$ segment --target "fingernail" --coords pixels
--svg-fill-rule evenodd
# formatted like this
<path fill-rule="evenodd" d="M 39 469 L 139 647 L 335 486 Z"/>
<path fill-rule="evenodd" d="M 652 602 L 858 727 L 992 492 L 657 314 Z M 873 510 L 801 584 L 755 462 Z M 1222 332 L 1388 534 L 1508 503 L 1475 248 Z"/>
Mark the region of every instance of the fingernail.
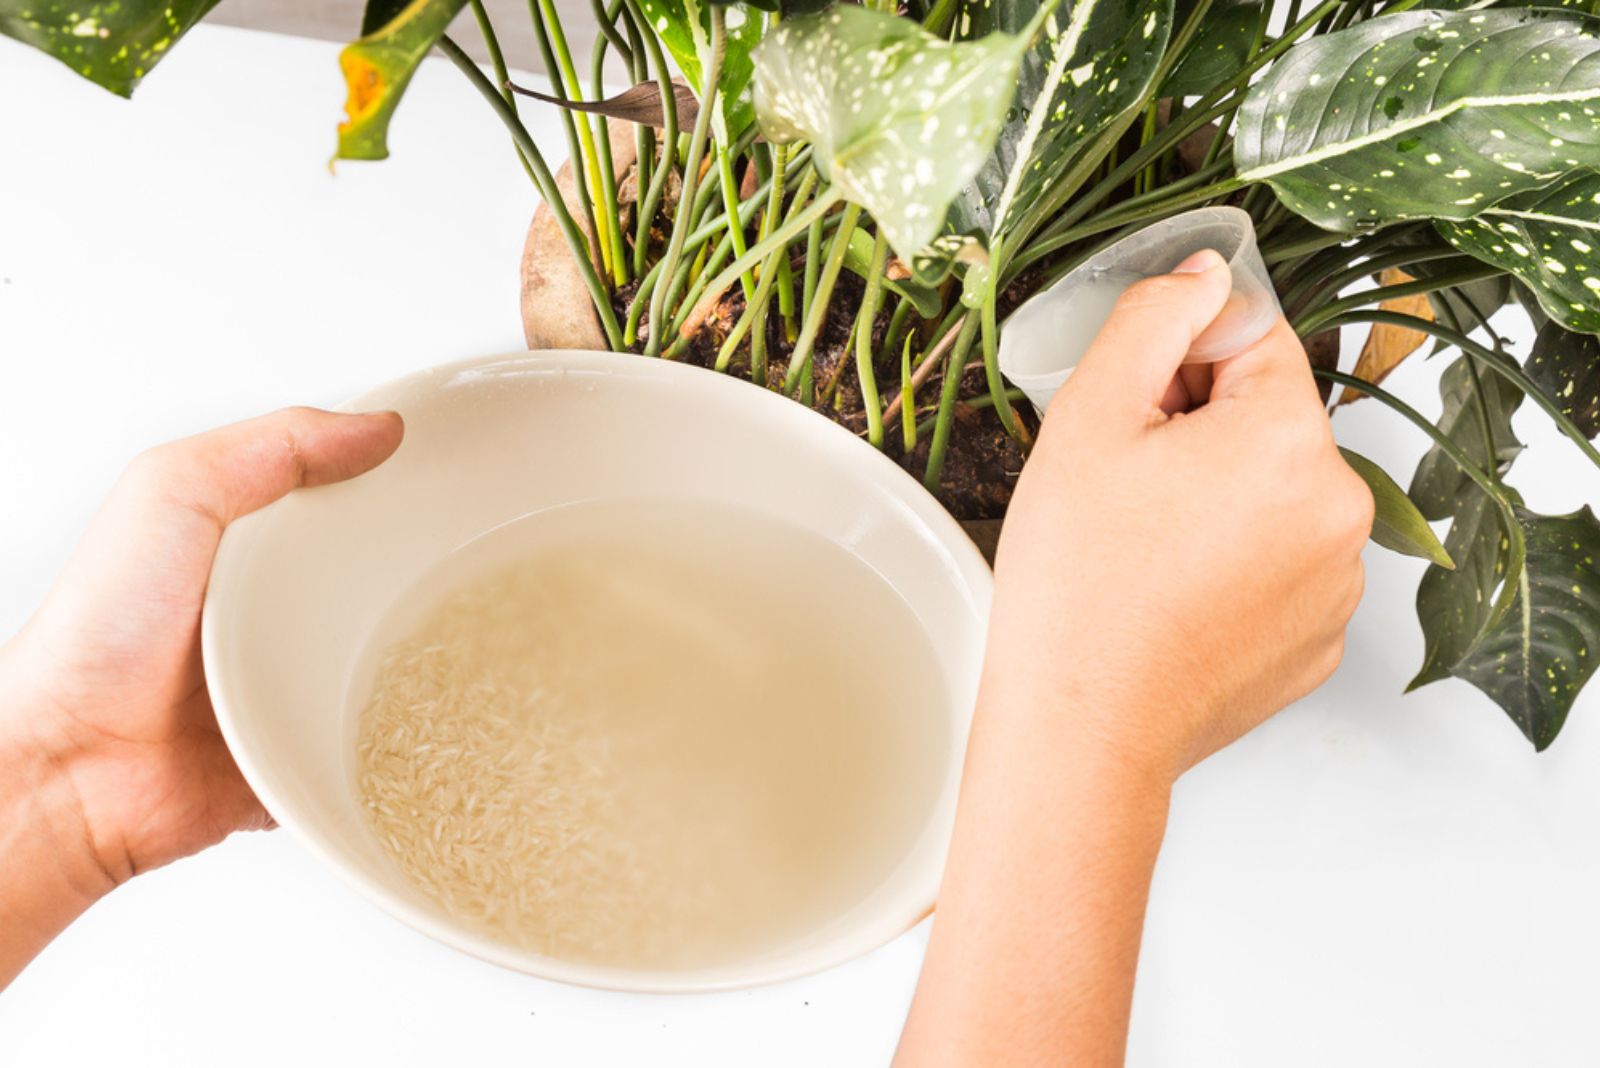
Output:
<path fill-rule="evenodd" d="M 1210 249 L 1203 249 L 1190 255 L 1172 269 L 1172 273 L 1203 273 L 1224 264 L 1223 258 L 1217 251 Z"/>

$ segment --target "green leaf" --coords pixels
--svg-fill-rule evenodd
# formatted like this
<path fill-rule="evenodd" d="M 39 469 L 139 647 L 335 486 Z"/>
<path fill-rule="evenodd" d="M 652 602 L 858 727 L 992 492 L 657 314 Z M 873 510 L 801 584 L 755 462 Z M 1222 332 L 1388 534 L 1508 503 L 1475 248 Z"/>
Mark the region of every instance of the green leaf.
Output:
<path fill-rule="evenodd" d="M 1162 86 L 1159 95 L 1163 97 L 1178 97 L 1203 95 L 1237 75 L 1246 66 L 1265 4 L 1264 0 L 1214 0 L 1204 17 L 1198 32 Z M 1198 0 L 1180 0 L 1177 6 L 1176 25 L 1183 25 Z"/>
<path fill-rule="evenodd" d="M 0 33 L 37 48 L 65 64 L 79 74 L 118 95 L 128 98 L 141 79 L 162 59 L 176 41 L 214 7 L 219 0 L 110 0 L 101 3 L 81 0 L 0 0 Z"/>
<path fill-rule="evenodd" d="M 339 125 L 336 158 L 378 160 L 389 157 L 386 140 L 389 121 L 419 63 L 463 6 L 466 0 L 411 0 L 395 18 L 377 30 L 346 46 L 339 55 L 340 66 L 347 83 L 346 120 Z"/>
<path fill-rule="evenodd" d="M 937 234 L 951 200 L 987 157 L 1014 91 L 1026 38 L 999 33 L 974 41 L 953 44 L 936 38 L 908 20 L 855 6 L 839 5 L 820 15 L 781 23 L 755 53 L 755 105 L 762 131 L 772 141 L 810 140 L 817 167 L 845 197 L 867 209 L 901 258 L 908 261 Z"/>
<path fill-rule="evenodd" d="M 1508 197 L 1468 221 L 1438 221 L 1435 228 L 1454 246 L 1479 259 L 1512 272 L 1529 287 L 1549 315 L 1572 330 L 1590 333 L 1600 332 L 1600 172 L 1586 169 L 1571 175 L 1546 188 Z"/>
<path fill-rule="evenodd" d="M 917 283 L 914 279 L 900 279 L 885 277 L 883 283 L 888 290 L 910 301 L 920 317 L 927 319 L 936 317 L 943 309 L 943 302 L 937 290 L 932 287 Z M 868 278 L 873 257 L 874 238 L 865 230 L 858 227 L 852 231 L 847 246 L 844 262 L 845 268 L 864 280 Z"/>
<path fill-rule="evenodd" d="M 1366 482 L 1374 497 L 1375 513 L 1371 537 L 1374 542 L 1395 552 L 1424 559 L 1447 569 L 1454 569 L 1454 563 L 1425 518 L 1397 483 L 1377 464 L 1352 450 L 1341 448 L 1341 453 L 1349 465 Z"/>
<path fill-rule="evenodd" d="M 1423 671 L 1412 684 L 1413 688 L 1449 675 L 1471 682 L 1500 705 L 1539 751 L 1547 747 L 1560 731 L 1579 691 L 1593 674 L 1600 643 L 1600 523 L 1588 507 L 1564 516 L 1541 516 L 1516 503 L 1513 510 L 1526 547 L 1521 568 L 1515 565 L 1502 511 L 1479 492 L 1473 501 L 1463 501 L 1447 544 L 1464 566 L 1452 572 L 1430 567 L 1418 592 L 1418 610 L 1429 648 Z M 1488 609 L 1492 592 L 1504 581 L 1513 595 L 1506 612 Z"/>
<path fill-rule="evenodd" d="M 1470 356 L 1462 355 L 1442 374 L 1439 388 L 1444 407 L 1436 425 L 1481 468 L 1504 474 L 1523 447 L 1512 430 L 1511 417 L 1523 400 L 1523 394 L 1490 369 L 1481 369 L 1475 384 Z M 1450 517 L 1463 494 L 1475 491 L 1470 480 L 1449 456 L 1436 446 L 1421 458 L 1408 493 L 1426 519 L 1435 520 Z M 1484 432 L 1484 411 L 1488 411 L 1489 435 Z M 1480 404 L 1478 387 L 1481 383 L 1483 396 Z M 1494 445 L 1491 462 L 1489 442 Z"/>
<path fill-rule="evenodd" d="M 1563 414 L 1589 439 L 1600 436 L 1600 339 L 1590 334 L 1573 333 L 1551 322 L 1539 330 L 1524 368 L 1530 380 L 1557 404 Z"/>
<path fill-rule="evenodd" d="M 950 213 L 949 230 L 958 235 L 978 235 L 985 239 L 1004 233 L 1034 204 L 1073 154 L 1140 100 L 1161 60 L 1173 25 L 1173 0 L 1073 0 L 1070 6 L 1048 14 L 1038 40 L 1029 48 L 1018 73 L 1016 98 L 988 160 L 961 193 Z M 1027 35 L 1042 9 L 1039 0 L 967 0 L 955 28 L 960 38 L 983 40 L 996 33 Z"/>
<path fill-rule="evenodd" d="M 724 143 L 730 143 L 742 133 L 755 118 L 749 91 L 753 72 L 752 54 L 762 38 L 766 27 L 766 16 L 756 9 L 737 4 L 728 4 L 725 18 L 725 50 L 719 81 L 723 128 L 717 134 Z M 710 30 L 709 5 L 698 0 L 640 0 L 640 5 L 652 27 L 688 82 L 703 102 L 706 98 L 700 44 L 709 41 Z"/>
<path fill-rule="evenodd" d="M 1453 12 L 1409 11 L 1376 18 L 1294 45 L 1250 91 L 1241 109 L 1234 151 L 1240 179 L 1267 182 L 1291 208 L 1325 229 L 1343 231 L 1406 218 L 1470 218 L 1504 198 L 1545 185 L 1576 167 L 1600 164 L 1600 127 L 1595 118 L 1600 96 L 1600 44 L 1591 18 L 1558 10 L 1493 10 Z"/>
<path fill-rule="evenodd" d="M 409 0 L 368 0 L 364 8 L 360 32 L 362 36 L 373 34 L 398 16 L 405 8 Z"/>

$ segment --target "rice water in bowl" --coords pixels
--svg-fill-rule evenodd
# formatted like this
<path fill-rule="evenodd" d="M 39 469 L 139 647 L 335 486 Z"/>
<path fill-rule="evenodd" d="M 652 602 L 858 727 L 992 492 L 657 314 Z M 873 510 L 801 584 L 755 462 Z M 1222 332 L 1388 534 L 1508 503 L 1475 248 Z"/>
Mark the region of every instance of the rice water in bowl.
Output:
<path fill-rule="evenodd" d="M 231 528 L 217 561 L 203 627 L 207 669 L 221 725 L 244 773 L 274 816 L 382 905 L 420 929 L 483 958 L 546 977 L 621 989 L 705 990 L 774 980 L 842 962 L 902 932 L 930 909 L 944 857 L 987 614 L 989 572 L 953 520 L 901 469 L 839 427 L 777 395 L 704 370 L 632 356 L 562 353 L 473 361 L 402 380 L 358 400 L 351 408 L 395 407 L 407 420 L 406 442 L 385 466 L 353 482 L 298 493 Z"/>

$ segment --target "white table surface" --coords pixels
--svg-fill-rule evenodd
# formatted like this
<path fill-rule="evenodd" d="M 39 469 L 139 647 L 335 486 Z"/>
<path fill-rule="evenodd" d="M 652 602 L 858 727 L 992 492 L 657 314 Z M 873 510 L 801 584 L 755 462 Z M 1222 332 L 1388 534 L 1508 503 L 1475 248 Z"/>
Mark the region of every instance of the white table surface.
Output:
<path fill-rule="evenodd" d="M 124 460 L 144 445 L 292 402 L 332 404 L 367 385 L 438 361 L 521 347 L 516 271 L 524 227 L 536 200 L 491 114 L 445 62 L 425 63 L 395 122 L 391 162 L 325 170 L 342 99 L 334 45 L 203 26 L 154 73 L 133 104 L 106 95 L 14 42 L 0 41 L 0 526 L 0 637 L 27 618 Z M 1555 748 L 1537 757 L 1500 711 L 1466 684 L 1450 681 L 1400 696 L 1423 651 L 1411 603 L 1421 564 L 1370 548 L 1367 597 L 1351 628 L 1347 659 L 1331 683 L 1180 782 L 1151 906 L 1129 1057 L 1134 1066 L 1594 1065 L 1600 1054 L 1600 683 L 1585 693 Z M 572 989 L 498 970 L 440 947 L 368 906 L 282 832 L 245 836 L 120 888 L 49 949 L 0 999 L 0 1065 L 46 1065 L 881 1065 L 889 1058 L 927 937 L 921 928 L 864 959 L 813 978 L 751 992 L 697 997 L 624 996 Z M 1513 479 L 1534 507 L 1553 512 L 1596 501 L 1600 477 L 1536 415 L 1519 421 L 1532 447 Z M 1369 402 L 1338 416 L 1341 439 L 1403 473 L 1423 450 L 1421 436 Z M 1437 365 L 1414 360 L 1390 381 L 1425 412 L 1437 412 Z M 555 157 L 563 142 L 548 112 L 535 112 L 534 132 Z"/>

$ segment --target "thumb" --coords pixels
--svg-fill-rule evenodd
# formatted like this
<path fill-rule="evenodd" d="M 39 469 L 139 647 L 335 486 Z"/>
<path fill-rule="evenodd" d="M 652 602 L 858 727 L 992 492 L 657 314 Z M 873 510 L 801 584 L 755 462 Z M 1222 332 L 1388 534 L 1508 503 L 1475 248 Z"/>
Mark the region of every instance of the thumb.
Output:
<path fill-rule="evenodd" d="M 1091 395 L 1090 410 L 1122 415 L 1140 421 L 1161 410 L 1161 404 L 1194 340 L 1221 313 L 1233 284 L 1224 257 L 1209 248 L 1190 255 L 1168 274 L 1137 281 L 1122 294 L 1074 374 L 1069 386 L 1078 396 Z"/>
<path fill-rule="evenodd" d="M 88 530 L 58 582 L 45 609 L 82 613 L 100 606 L 152 599 L 181 614 L 199 604 L 219 540 L 227 524 L 301 487 L 340 481 L 374 468 L 396 450 L 404 430 L 399 416 L 393 412 L 353 415 L 293 407 L 151 449 L 128 468 Z"/>

